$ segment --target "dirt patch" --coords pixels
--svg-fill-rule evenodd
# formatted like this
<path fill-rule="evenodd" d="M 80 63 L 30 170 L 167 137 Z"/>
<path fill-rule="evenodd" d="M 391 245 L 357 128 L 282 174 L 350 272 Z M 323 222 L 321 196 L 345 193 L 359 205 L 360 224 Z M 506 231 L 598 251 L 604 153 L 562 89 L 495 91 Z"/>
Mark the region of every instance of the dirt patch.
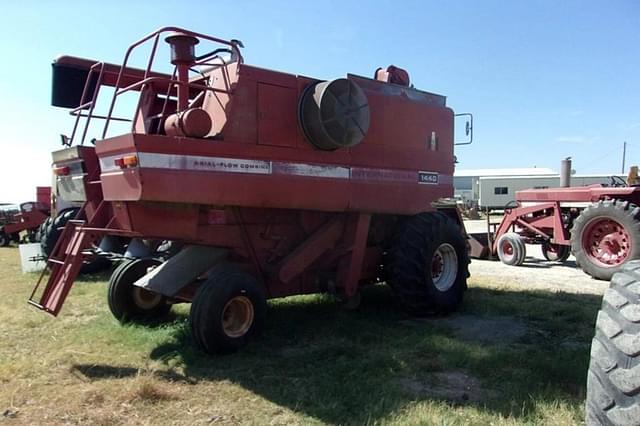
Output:
<path fill-rule="evenodd" d="M 516 341 L 524 336 L 529 332 L 529 328 L 525 323 L 514 318 L 505 316 L 483 317 L 472 315 L 456 315 L 440 320 L 439 323 L 451 329 L 456 337 L 468 341 L 478 341 L 490 343 L 508 343 Z"/>
<path fill-rule="evenodd" d="M 408 326 L 415 326 L 427 324 L 432 325 L 443 326 L 451 330 L 456 338 L 467 341 L 493 343 L 508 343 L 516 341 L 527 334 L 530 330 L 528 326 L 523 322 L 512 317 L 502 316 L 482 317 L 474 315 L 468 315 L 460 314 L 444 318 L 430 319 L 432 318 L 406 320 L 401 323 Z"/>
<path fill-rule="evenodd" d="M 410 394 L 417 396 L 426 396 L 455 403 L 472 402 L 480 402 L 486 399 L 487 393 L 482 387 L 478 379 L 461 371 L 452 370 L 448 371 L 431 373 L 417 378 L 403 378 L 398 381 L 403 390 Z"/>

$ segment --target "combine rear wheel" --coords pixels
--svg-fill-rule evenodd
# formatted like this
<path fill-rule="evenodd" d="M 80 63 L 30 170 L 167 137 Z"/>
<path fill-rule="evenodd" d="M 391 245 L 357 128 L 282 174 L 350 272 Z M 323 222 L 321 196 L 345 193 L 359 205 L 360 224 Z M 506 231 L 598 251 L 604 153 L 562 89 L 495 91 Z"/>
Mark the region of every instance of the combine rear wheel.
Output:
<path fill-rule="evenodd" d="M 623 271 L 614 275 L 610 287 L 605 293 L 601 309 L 597 318 L 595 336 L 592 342 L 590 364 L 587 380 L 586 425 L 603 425 L 640 426 L 640 261 L 633 261 L 624 266 Z"/>
<path fill-rule="evenodd" d="M 572 251 L 578 263 L 586 273 L 597 279 L 608 280 L 617 272 L 621 270 L 624 264 L 630 260 L 640 257 L 640 208 L 634 204 L 619 200 L 604 200 L 587 207 L 574 222 L 571 232 Z"/>
<path fill-rule="evenodd" d="M 200 348 L 210 354 L 234 352 L 246 345 L 251 337 L 260 333 L 264 325 L 266 313 L 266 297 L 262 286 L 250 275 L 243 271 L 230 266 L 222 266 L 214 270 L 209 277 L 198 289 L 193 300 L 189 318 L 194 339 Z"/>
<path fill-rule="evenodd" d="M 517 266 L 522 265 L 526 256 L 526 247 L 521 237 L 516 233 L 506 233 L 499 238 L 497 245 L 497 252 L 498 256 L 502 262 L 508 265 Z"/>
<path fill-rule="evenodd" d="M 469 260 L 463 235 L 460 228 L 451 218 L 440 212 L 418 214 L 407 219 L 398 232 L 389 255 L 390 284 L 396 300 L 402 309 L 412 315 L 421 316 L 432 314 L 441 314 L 451 312 L 461 303 L 466 286 Z"/>
<path fill-rule="evenodd" d="M 161 262 L 155 259 L 146 258 L 126 261 L 120 264 L 113 273 L 109 281 L 108 296 L 108 306 L 115 318 L 122 322 L 149 322 L 158 320 L 165 316 L 170 311 L 171 307 L 164 296 L 133 285 L 138 279 L 147 274 L 149 270 L 161 264 Z"/>
<path fill-rule="evenodd" d="M 542 253 L 545 258 L 549 261 L 554 261 L 563 262 L 567 260 L 570 254 L 570 246 L 556 244 L 545 242 L 542 245 Z"/>

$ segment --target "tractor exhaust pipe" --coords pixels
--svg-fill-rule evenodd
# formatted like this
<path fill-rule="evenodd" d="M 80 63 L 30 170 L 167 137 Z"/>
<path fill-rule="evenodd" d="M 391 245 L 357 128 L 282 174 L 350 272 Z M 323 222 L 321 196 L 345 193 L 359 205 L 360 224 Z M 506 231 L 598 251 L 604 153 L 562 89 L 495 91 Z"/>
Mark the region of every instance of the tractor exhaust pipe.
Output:
<path fill-rule="evenodd" d="M 571 182 L 571 157 L 567 157 L 568 158 L 561 160 L 560 175 L 560 187 L 570 187 L 571 185 L 570 180 Z"/>

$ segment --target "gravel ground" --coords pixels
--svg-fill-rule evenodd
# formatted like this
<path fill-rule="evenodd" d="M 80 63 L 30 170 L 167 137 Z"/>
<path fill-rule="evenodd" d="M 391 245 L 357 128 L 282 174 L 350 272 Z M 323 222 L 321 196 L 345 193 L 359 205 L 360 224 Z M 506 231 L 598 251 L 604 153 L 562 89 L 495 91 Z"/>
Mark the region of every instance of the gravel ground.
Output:
<path fill-rule="evenodd" d="M 584 293 L 602 295 L 610 283 L 593 279 L 577 267 L 573 255 L 564 263 L 546 261 L 543 256 L 539 245 L 526 245 L 527 256 L 523 266 L 507 266 L 498 260 L 493 261 L 473 259 L 470 266 L 470 271 L 472 278 L 498 285 L 512 285 L 516 283 L 523 288 L 537 290 L 546 290 L 561 291 L 571 293 Z M 486 232 L 486 220 L 475 220 L 473 221 L 465 221 L 465 227 L 469 233 L 478 232 Z M 499 218 L 492 217 L 491 222 L 498 222 Z"/>

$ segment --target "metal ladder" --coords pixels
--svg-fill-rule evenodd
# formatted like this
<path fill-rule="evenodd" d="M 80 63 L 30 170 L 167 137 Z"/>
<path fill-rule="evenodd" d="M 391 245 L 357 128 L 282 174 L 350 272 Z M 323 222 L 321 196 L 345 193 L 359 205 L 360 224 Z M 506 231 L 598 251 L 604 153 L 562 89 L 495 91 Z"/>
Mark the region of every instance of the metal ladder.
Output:
<path fill-rule="evenodd" d="M 34 289 L 29 298 L 28 303 L 55 316 L 59 313 L 74 282 L 79 273 L 83 263 L 84 257 L 83 251 L 91 247 L 94 242 L 104 234 L 104 230 L 93 227 L 95 220 L 84 221 L 75 219 L 69 221 L 64 228 L 52 252 L 47 260 L 47 267 L 42 272 Z M 36 295 L 46 275 L 50 269 L 47 282 L 38 300 Z M 85 213 L 85 204 L 76 217 L 82 217 Z M 100 215 L 94 214 L 91 219 L 95 219 Z M 101 201 L 99 209 L 105 203 Z"/>

